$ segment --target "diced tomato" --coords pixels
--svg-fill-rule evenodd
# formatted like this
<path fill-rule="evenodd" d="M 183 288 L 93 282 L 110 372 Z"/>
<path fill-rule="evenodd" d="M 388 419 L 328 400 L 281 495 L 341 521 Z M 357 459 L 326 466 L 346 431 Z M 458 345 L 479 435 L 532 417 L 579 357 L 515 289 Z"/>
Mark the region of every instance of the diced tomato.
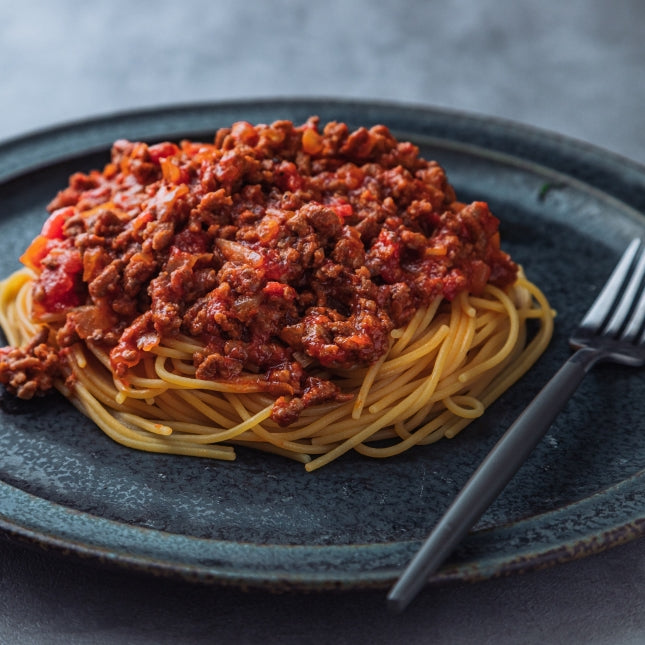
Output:
<path fill-rule="evenodd" d="M 348 203 L 339 203 L 331 206 L 339 217 L 343 218 L 347 218 L 351 217 L 354 213 L 352 205 Z"/>
<path fill-rule="evenodd" d="M 41 276 L 40 283 L 45 290 L 45 297 L 36 304 L 41 306 L 47 313 L 56 313 L 63 312 L 79 305 L 81 301 L 79 295 L 74 289 L 75 283 L 69 275 L 59 272 L 45 271 Z"/>
<path fill-rule="evenodd" d="M 148 153 L 152 162 L 159 165 L 161 160 L 178 154 L 179 150 L 178 146 L 176 144 L 169 142 L 163 142 L 148 147 Z"/>
<path fill-rule="evenodd" d="M 263 289 L 262 291 L 265 296 L 269 298 L 276 298 L 284 300 L 293 301 L 296 296 L 295 290 L 289 285 L 275 281 L 269 281 Z"/>
<path fill-rule="evenodd" d="M 27 267 L 37 272 L 41 270 L 41 263 L 44 258 L 65 239 L 64 230 L 64 226 L 66 222 L 75 212 L 74 206 L 60 208 L 54 211 L 48 218 L 43 225 L 40 235 L 37 236 L 21 256 L 20 261 Z"/>
<path fill-rule="evenodd" d="M 65 237 L 63 233 L 64 225 L 69 218 L 74 215 L 75 211 L 74 207 L 62 207 L 54 211 L 45 222 L 42 228 L 41 234 L 47 238 L 52 239 L 62 239 Z"/>
<path fill-rule="evenodd" d="M 61 242 L 46 255 L 48 259 L 46 266 L 42 267 L 37 282 L 39 296 L 35 304 L 37 309 L 52 313 L 61 312 L 81 304 L 82 298 L 82 283 L 81 279 L 83 268 L 80 252 L 72 246 L 64 246 Z"/>

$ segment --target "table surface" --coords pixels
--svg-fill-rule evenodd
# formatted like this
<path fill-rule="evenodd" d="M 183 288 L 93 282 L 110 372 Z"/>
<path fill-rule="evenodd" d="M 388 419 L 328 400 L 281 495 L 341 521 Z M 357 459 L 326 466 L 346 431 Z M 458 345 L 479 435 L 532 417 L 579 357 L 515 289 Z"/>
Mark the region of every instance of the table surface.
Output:
<path fill-rule="evenodd" d="M 190 102 L 262 97 L 330 97 L 384 100 L 442 107 L 505 118 L 565 134 L 645 164 L 645 40 L 642 36 L 645 6 L 640 0 L 583 0 L 518 3 L 513 0 L 450 0 L 446 2 L 342 0 L 314 4 L 304 1 L 186 0 L 182 3 L 116 0 L 91 6 L 71 1 L 24 0 L 2 6 L 0 25 L 0 139 L 12 138 L 52 125 L 131 109 Z M 425 590 L 402 616 L 387 613 L 382 591 L 299 595 L 244 592 L 159 580 L 120 571 L 105 571 L 4 540 L 0 538 L 0 642 L 12 644 L 276 642 L 349 643 L 638 643 L 645 642 L 645 542 L 642 538 L 594 556 L 541 571 L 478 583 L 457 583 Z"/>

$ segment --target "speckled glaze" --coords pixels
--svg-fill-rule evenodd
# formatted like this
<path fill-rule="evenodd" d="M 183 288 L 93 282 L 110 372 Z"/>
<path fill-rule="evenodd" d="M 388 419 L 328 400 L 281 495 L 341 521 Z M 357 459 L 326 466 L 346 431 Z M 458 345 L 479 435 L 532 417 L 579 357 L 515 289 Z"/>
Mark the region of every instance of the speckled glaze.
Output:
<path fill-rule="evenodd" d="M 385 123 L 400 137 L 416 141 L 424 155 L 442 163 L 461 200 L 485 199 L 500 218 L 504 246 L 544 290 L 558 314 L 554 341 L 534 369 L 459 437 L 380 462 L 351 454 L 312 474 L 281 458 L 240 450 L 237 462 L 227 463 L 135 452 L 114 443 L 58 396 L 21 404 L 4 395 L 0 402 L 0 530 L 17 540 L 106 566 L 127 567 L 158 575 L 251 588 L 312 590 L 384 587 L 391 584 L 493 443 L 569 354 L 567 338 L 630 238 L 645 233 L 645 168 L 568 138 L 489 118 L 422 107 L 326 100 L 273 100 L 179 107 L 119 115 L 64 126 L 0 145 L 0 275 L 18 267 L 17 257 L 42 225 L 47 202 L 74 171 L 103 165 L 113 139 L 124 138 L 147 140 L 210 137 L 217 128 L 243 119 L 258 123 L 287 118 L 300 123 L 313 114 L 355 126 Z M 591 373 L 528 461 L 432 581 L 482 579 L 550 565 L 591 554 L 645 533 L 645 372 L 604 365 Z"/>

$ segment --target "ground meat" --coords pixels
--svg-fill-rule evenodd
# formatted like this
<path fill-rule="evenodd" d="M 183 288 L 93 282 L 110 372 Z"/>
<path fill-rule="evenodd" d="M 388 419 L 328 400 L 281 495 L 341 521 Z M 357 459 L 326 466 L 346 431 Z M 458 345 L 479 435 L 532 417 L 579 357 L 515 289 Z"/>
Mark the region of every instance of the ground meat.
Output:
<path fill-rule="evenodd" d="M 281 397 L 277 399 L 272 412 L 272 417 L 280 426 L 287 426 L 297 420 L 301 412 L 307 407 L 314 404 L 318 404 L 328 401 L 336 401 L 351 400 L 350 396 L 342 393 L 338 387 L 330 381 L 312 377 L 306 379 L 302 395 L 298 397 Z"/>
<path fill-rule="evenodd" d="M 35 312 L 66 315 L 57 337 L 61 346 L 89 338 L 109 351 L 113 370 L 122 375 L 139 361 L 145 349 L 180 333 L 191 335 L 205 348 L 193 357 L 199 378 L 233 380 L 242 375 L 256 375 L 259 388 L 282 398 L 276 403 L 273 418 L 282 425 L 291 423 L 306 406 L 347 396 L 319 370 L 372 365 L 387 349 L 390 330 L 405 325 L 417 309 L 439 295 L 450 300 L 463 289 L 479 293 L 488 280 L 504 288 L 515 280 L 517 268 L 499 247 L 498 222 L 484 203 L 460 204 L 440 165 L 422 158 L 413 143 L 397 141 L 384 125 L 350 131 L 346 124 L 329 122 L 322 129 L 316 117 L 297 127 L 287 120 L 256 126 L 241 121 L 217 132 L 213 141 L 147 144 L 119 141 L 113 145 L 111 162 L 101 172 L 77 173 L 50 204 L 50 218 L 22 258 L 38 275 L 34 290 Z M 25 395 L 44 388 L 55 370 L 56 352 L 37 344 L 18 354 L 3 349 L 2 381 Z"/>
<path fill-rule="evenodd" d="M 47 343 L 48 330 L 44 329 L 26 347 L 20 348 L 5 347 L 0 349 L 0 383 L 19 398 L 24 399 L 29 399 L 38 394 L 42 394 L 52 388 L 55 379 L 61 376 L 61 366 L 57 350 Z"/>

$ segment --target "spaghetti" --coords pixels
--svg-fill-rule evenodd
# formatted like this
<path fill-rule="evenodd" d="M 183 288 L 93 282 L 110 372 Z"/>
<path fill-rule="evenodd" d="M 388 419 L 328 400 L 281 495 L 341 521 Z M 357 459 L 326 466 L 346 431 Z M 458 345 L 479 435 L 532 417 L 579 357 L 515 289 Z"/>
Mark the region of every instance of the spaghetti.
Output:
<path fill-rule="evenodd" d="M 233 460 L 237 445 L 292 457 L 313 471 L 351 450 L 370 457 L 390 457 L 415 446 L 455 436 L 533 365 L 551 339 L 553 314 L 544 296 L 499 247 L 498 222 L 483 203 L 458 203 L 441 167 L 420 157 L 413 144 L 397 141 L 383 125 L 351 132 L 345 124 L 329 123 L 321 132 L 315 117 L 298 127 L 284 120 L 267 126 L 242 123 L 218 131 L 212 143 L 146 144 L 120 141 L 114 144 L 111 162 L 101 172 L 77 173 L 50 205 L 51 216 L 21 259 L 26 266 L 0 283 L 0 322 L 10 345 L 0 351 L 0 382 L 23 399 L 57 388 L 114 440 L 134 449 Z"/>

